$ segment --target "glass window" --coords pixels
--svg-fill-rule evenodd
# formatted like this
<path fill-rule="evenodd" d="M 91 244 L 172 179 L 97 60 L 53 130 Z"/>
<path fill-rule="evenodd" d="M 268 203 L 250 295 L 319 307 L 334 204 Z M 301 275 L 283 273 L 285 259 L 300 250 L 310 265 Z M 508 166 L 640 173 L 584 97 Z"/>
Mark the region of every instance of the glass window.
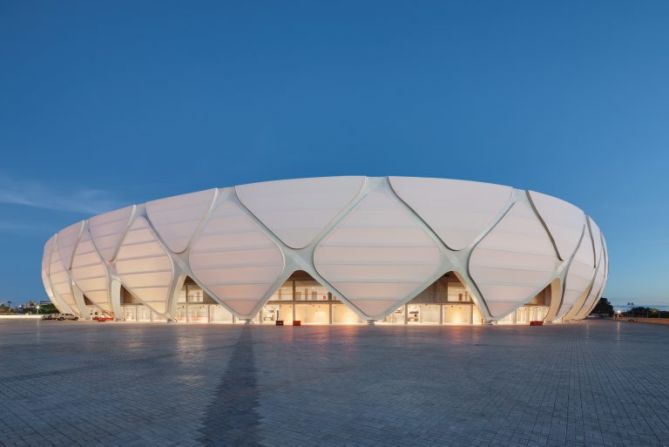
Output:
<path fill-rule="evenodd" d="M 200 287 L 192 285 L 188 285 L 187 288 L 187 298 L 189 303 L 202 303 L 204 299 L 202 290 Z"/>
<path fill-rule="evenodd" d="M 529 306 L 530 312 L 530 320 L 533 321 L 543 321 L 546 317 L 548 313 L 549 307 L 547 306 Z"/>
<path fill-rule="evenodd" d="M 233 316 L 231 312 L 230 312 L 222 306 L 218 305 L 211 305 L 212 319 L 213 322 L 222 323 L 233 323 Z"/>
<path fill-rule="evenodd" d="M 421 323 L 426 324 L 440 324 L 440 316 L 441 306 L 433 304 L 421 304 Z"/>
<path fill-rule="evenodd" d="M 439 324 L 440 318 L 440 305 L 434 304 L 407 304 L 407 323 L 412 324 Z"/>
<path fill-rule="evenodd" d="M 137 320 L 136 313 L 136 306 L 124 306 L 122 307 L 123 311 L 123 317 L 125 321 L 135 321 Z"/>
<path fill-rule="evenodd" d="M 417 304 L 407 304 L 405 308 L 406 316 L 406 324 L 416 324 L 420 323 L 421 319 L 421 306 Z"/>
<path fill-rule="evenodd" d="M 472 324 L 476 325 L 480 325 L 484 323 L 484 319 L 479 309 L 476 305 L 472 305 Z"/>
<path fill-rule="evenodd" d="M 147 307 L 142 305 L 138 305 L 140 306 L 137 306 L 137 321 L 151 321 L 151 310 Z"/>
<path fill-rule="evenodd" d="M 332 306 L 332 320 L 333 324 L 358 324 L 364 321 L 359 317 L 357 313 L 352 310 L 342 303 L 333 303 Z"/>
<path fill-rule="evenodd" d="M 294 319 L 303 323 L 305 322 L 305 313 L 306 315 L 305 307 L 301 305 L 296 305 L 295 310 L 295 315 Z"/>
<path fill-rule="evenodd" d="M 412 323 L 419 323 L 420 321 L 420 306 L 416 304 L 410 304 L 408 305 L 407 306 L 407 323 L 411 324 Z"/>
<path fill-rule="evenodd" d="M 208 323 L 209 319 L 208 306 L 203 304 L 197 305 L 190 305 L 188 308 L 189 319 L 187 320 L 191 323 Z"/>
<path fill-rule="evenodd" d="M 330 306 L 327 302 L 322 304 L 302 304 L 296 305 L 295 312 L 295 319 L 300 321 L 305 324 L 329 324 L 330 320 Z"/>
<path fill-rule="evenodd" d="M 515 323 L 518 324 L 529 324 L 530 318 L 530 312 L 531 310 L 529 306 L 523 306 L 515 310 Z"/>
<path fill-rule="evenodd" d="M 547 315 L 549 307 L 545 306 L 525 305 L 515 311 L 515 324 L 528 324 L 532 321 L 543 321 Z"/>
<path fill-rule="evenodd" d="M 277 317 L 279 320 L 283 320 L 285 325 L 291 325 L 293 320 L 293 304 L 279 304 L 279 308 Z"/>
<path fill-rule="evenodd" d="M 280 305 L 276 304 L 267 304 L 260 310 L 260 324 L 274 324 L 279 319 L 278 317 L 280 310 Z"/>
<path fill-rule="evenodd" d="M 390 314 L 384 318 L 383 323 L 394 324 L 405 324 L 405 307 L 406 306 L 402 305 Z"/>
<path fill-rule="evenodd" d="M 464 304 L 448 304 L 443 306 L 443 324 L 472 324 L 472 308 L 475 306 Z"/>

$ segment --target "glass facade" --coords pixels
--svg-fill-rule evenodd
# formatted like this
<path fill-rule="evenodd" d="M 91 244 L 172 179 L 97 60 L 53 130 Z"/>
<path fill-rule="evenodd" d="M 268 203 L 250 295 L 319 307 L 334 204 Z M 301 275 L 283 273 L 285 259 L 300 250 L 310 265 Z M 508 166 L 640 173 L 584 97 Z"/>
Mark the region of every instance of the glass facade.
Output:
<path fill-rule="evenodd" d="M 158 315 L 153 312 L 146 306 L 140 304 L 138 305 L 122 305 L 123 319 L 126 321 L 143 322 L 164 321 L 164 319 L 160 319 Z"/>
<path fill-rule="evenodd" d="M 231 313 L 217 303 L 203 291 L 201 287 L 196 284 L 189 278 L 187 278 L 177 297 L 177 305 L 175 318 L 177 322 L 198 323 L 227 322 L 233 322 Z M 230 318 L 227 318 L 227 313 Z"/>
<path fill-rule="evenodd" d="M 461 325 L 464 324 L 472 324 L 475 308 L 478 313 L 478 309 L 472 304 L 447 304 L 442 307 L 444 325 L 445 324 Z"/>
<path fill-rule="evenodd" d="M 361 324 L 365 321 L 355 312 L 346 305 L 342 303 L 333 303 L 332 308 L 332 324 Z"/>
<path fill-rule="evenodd" d="M 406 306 L 401 306 L 393 312 L 384 318 L 383 323 L 388 324 L 404 324 L 406 320 L 405 319 L 405 314 Z"/>
<path fill-rule="evenodd" d="M 367 323 L 351 307 L 340 300 L 306 273 L 299 271 L 293 274 L 271 297 L 252 320 L 253 324 L 276 325 L 279 320 L 285 325 L 291 325 L 297 321 L 304 325 L 351 324 L 362 324 Z M 399 307 L 376 324 L 399 325 L 479 325 L 484 323 L 483 316 L 465 287 L 454 273 L 448 273 L 433 283 L 409 302 Z M 178 296 L 175 319 L 179 322 L 192 323 L 213 323 L 242 324 L 246 321 L 235 318 L 233 314 L 214 300 L 188 277 Z M 499 320 L 497 324 L 528 324 L 532 321 L 541 321 L 546 317 L 550 303 L 550 288 L 548 287 L 527 304 Z M 123 319 L 127 321 L 161 321 L 151 310 L 126 292 L 123 295 Z"/>
<path fill-rule="evenodd" d="M 226 323 L 230 324 L 233 323 L 234 318 L 232 313 L 230 311 L 219 305 L 213 305 L 210 307 L 211 313 L 211 323 Z"/>
<path fill-rule="evenodd" d="M 466 289 L 454 274 L 448 273 L 436 281 L 408 303 L 400 307 L 384 319 L 380 324 L 436 325 L 443 324 L 479 324 L 482 319 L 479 311 L 474 304 Z"/>
<path fill-rule="evenodd" d="M 269 302 L 260 310 L 261 324 L 275 324 L 278 320 L 282 321 L 287 325 L 293 324 L 294 321 L 298 321 L 302 324 L 331 324 L 333 312 L 332 307 L 339 300 L 334 299 L 328 290 L 304 272 L 297 271 L 270 298 Z"/>
<path fill-rule="evenodd" d="M 260 323 L 265 324 L 276 324 L 277 321 L 282 321 L 286 324 L 291 324 L 294 319 L 293 312 L 294 304 L 282 303 L 275 303 L 271 304 L 267 304 L 260 310 Z"/>
<path fill-rule="evenodd" d="M 310 304 L 297 304 L 295 307 L 295 320 L 298 320 L 306 324 L 330 324 L 330 311 L 331 303 L 312 303 Z"/>

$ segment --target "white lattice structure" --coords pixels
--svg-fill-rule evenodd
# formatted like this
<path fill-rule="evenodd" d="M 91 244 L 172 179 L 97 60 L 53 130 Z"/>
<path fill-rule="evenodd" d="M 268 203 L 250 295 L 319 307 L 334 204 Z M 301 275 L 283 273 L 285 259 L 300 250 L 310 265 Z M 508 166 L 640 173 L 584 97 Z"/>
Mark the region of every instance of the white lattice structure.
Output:
<path fill-rule="evenodd" d="M 174 318 L 178 293 L 188 277 L 239 319 L 252 319 L 270 297 L 295 271 L 304 271 L 338 297 L 364 320 L 380 320 L 409 301 L 449 271 L 454 272 L 466 288 L 485 321 L 499 321 L 550 286 L 550 305 L 544 321 L 564 321 L 585 318 L 598 301 L 606 283 L 608 263 L 605 241 L 595 222 L 573 205 L 544 194 L 498 185 L 457 180 L 402 177 L 329 177 L 266 182 L 204 191 L 157 200 L 105 213 L 67 227 L 46 242 L 41 274 L 49 298 L 62 311 L 87 317 L 91 306 L 120 318 L 122 288 L 163 320 Z"/>

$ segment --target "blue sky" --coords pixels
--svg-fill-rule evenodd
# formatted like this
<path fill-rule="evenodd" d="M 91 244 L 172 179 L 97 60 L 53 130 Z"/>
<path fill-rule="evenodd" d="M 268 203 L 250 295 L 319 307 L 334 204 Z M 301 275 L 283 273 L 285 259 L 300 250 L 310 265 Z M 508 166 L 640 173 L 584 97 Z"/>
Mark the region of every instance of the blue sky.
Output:
<path fill-rule="evenodd" d="M 564 1 L 382 2 L 11 2 L 0 2 L 0 257 L 0 301 L 44 298 L 39 273 L 42 245 L 53 232 L 74 221 L 127 204 L 205 188 L 281 178 L 351 174 L 433 176 L 489 181 L 545 192 L 581 206 L 598 222 L 607 238 L 611 263 L 607 295 L 615 302 L 669 304 L 669 81 L 669 2 Z"/>

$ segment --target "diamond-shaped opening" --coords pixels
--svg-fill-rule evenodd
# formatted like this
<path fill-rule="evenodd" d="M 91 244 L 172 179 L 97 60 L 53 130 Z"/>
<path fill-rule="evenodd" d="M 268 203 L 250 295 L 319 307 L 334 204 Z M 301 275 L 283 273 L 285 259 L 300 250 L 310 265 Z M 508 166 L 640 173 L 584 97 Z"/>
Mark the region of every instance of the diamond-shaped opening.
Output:
<path fill-rule="evenodd" d="M 277 324 L 290 325 L 298 321 L 300 325 L 338 324 L 360 324 L 364 322 L 355 311 L 351 309 L 350 305 L 337 297 L 305 271 L 298 270 L 294 272 L 269 298 L 256 317 L 257 322 L 261 324 L 275 325 Z"/>
<path fill-rule="evenodd" d="M 177 293 L 176 312 L 174 317 L 178 322 L 197 323 L 234 323 L 235 319 L 231 311 L 222 305 L 213 297 L 190 277 L 187 276 L 181 289 Z"/>
<path fill-rule="evenodd" d="M 467 288 L 454 272 L 448 272 L 436 280 L 416 296 L 387 315 L 379 324 L 437 325 L 442 324 L 450 325 L 477 324 L 483 323 L 483 317 Z"/>

